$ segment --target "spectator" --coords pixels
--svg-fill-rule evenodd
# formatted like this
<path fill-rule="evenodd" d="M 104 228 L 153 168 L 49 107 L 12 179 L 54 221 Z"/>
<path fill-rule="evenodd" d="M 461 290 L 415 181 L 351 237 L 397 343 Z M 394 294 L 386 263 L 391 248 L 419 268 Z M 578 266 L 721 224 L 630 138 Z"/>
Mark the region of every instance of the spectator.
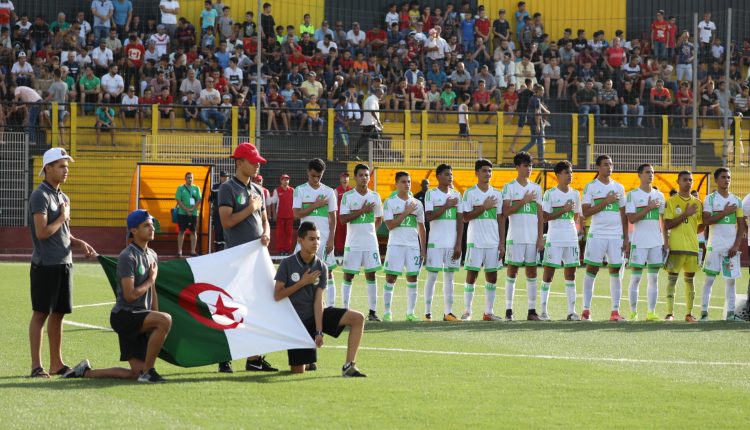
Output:
<path fill-rule="evenodd" d="M 233 97 L 235 97 L 240 94 L 246 97 L 249 90 L 248 86 L 244 86 L 244 80 L 243 71 L 237 65 L 238 61 L 236 57 L 232 57 L 229 61 L 229 66 L 224 71 L 224 78 L 229 82 L 228 88 Z"/>
<path fill-rule="evenodd" d="M 509 33 L 510 25 L 506 18 L 506 10 L 501 8 L 498 12 L 498 17 L 493 23 L 493 30 L 492 28 L 493 35 L 492 44 L 495 48 L 499 47 L 502 41 L 508 41 L 510 37 L 510 31 Z"/>
<path fill-rule="evenodd" d="M 573 100 L 579 114 L 580 127 L 584 128 L 588 126 L 588 114 L 593 113 L 596 124 L 599 122 L 600 109 L 598 103 L 597 94 L 594 88 L 594 83 L 592 79 L 586 81 L 584 88 L 578 90 L 573 96 Z"/>
<path fill-rule="evenodd" d="M 141 112 L 138 106 L 139 104 L 139 98 L 136 94 L 134 86 L 130 85 L 126 94 L 122 96 L 120 113 L 121 119 L 123 123 L 123 127 L 126 127 L 126 118 L 135 118 L 137 128 L 140 129 L 143 127 Z"/>
<path fill-rule="evenodd" d="M 463 62 L 459 62 L 457 65 L 455 70 L 451 73 L 450 80 L 458 95 L 460 96 L 464 95 L 469 94 L 470 90 L 472 76 L 465 70 L 465 66 Z"/>
<path fill-rule="evenodd" d="M 692 65 L 695 53 L 694 45 L 689 40 L 689 32 L 686 30 L 681 33 L 676 47 L 677 49 L 677 62 L 676 73 L 677 81 L 692 81 L 693 72 Z"/>
<path fill-rule="evenodd" d="M 224 41 L 228 39 L 233 35 L 234 31 L 234 21 L 231 17 L 230 13 L 231 11 L 228 6 L 224 6 L 222 10 L 222 14 L 218 19 L 218 27 L 219 31 L 220 41 Z"/>
<path fill-rule="evenodd" d="M 101 38 L 99 41 L 99 45 L 96 49 L 92 50 L 90 56 L 97 76 L 102 76 L 108 72 L 110 64 L 113 62 L 114 58 L 113 51 L 106 47 L 106 38 Z"/>
<path fill-rule="evenodd" d="M 475 41 L 475 21 L 471 14 L 465 14 L 463 19 L 460 23 L 460 28 L 461 42 L 464 52 L 473 52 L 475 47 L 474 43 Z"/>
<path fill-rule="evenodd" d="M 105 106 L 103 103 L 99 102 L 95 111 L 96 119 L 95 127 L 96 129 L 96 143 L 98 147 L 100 144 L 100 135 L 102 130 L 108 130 L 110 134 L 111 146 L 115 146 L 114 137 L 115 124 L 114 122 L 115 112 L 113 108 L 109 106 Z"/>
<path fill-rule="evenodd" d="M 370 139 L 379 139 L 383 127 L 380 118 L 380 100 L 382 99 L 383 93 L 381 89 L 376 89 L 365 101 L 363 108 L 363 115 L 361 125 L 361 134 L 357 144 L 354 150 L 354 154 L 355 159 L 360 160 L 359 156 L 359 152 L 362 147 L 368 148 Z"/>
<path fill-rule="evenodd" d="M 733 100 L 734 108 L 734 114 L 743 117 L 747 116 L 750 109 L 750 90 L 748 86 L 742 84 L 740 94 L 736 95 Z"/>
<path fill-rule="evenodd" d="M 373 56 L 373 55 L 384 56 L 386 53 L 386 49 L 388 45 L 387 36 L 386 32 L 380 28 L 379 23 L 374 23 L 372 28 L 366 32 L 366 44 L 368 55 Z"/>
<path fill-rule="evenodd" d="M 330 35 L 332 43 L 336 44 L 338 46 L 335 41 L 336 35 L 329 25 L 328 21 L 323 20 L 320 28 L 316 29 L 313 35 L 314 39 L 318 42 L 323 41 L 326 35 Z"/>
<path fill-rule="evenodd" d="M 503 59 L 495 64 L 495 77 L 499 87 L 503 89 L 503 90 L 510 85 L 516 85 L 516 74 L 515 63 L 512 59 L 512 55 L 507 52 L 503 54 Z"/>
<path fill-rule="evenodd" d="M 669 112 L 669 108 L 672 103 L 670 91 L 664 86 L 664 82 L 662 79 L 658 79 L 654 88 L 651 89 L 650 94 L 650 104 L 652 108 L 652 113 L 655 115 L 667 115 Z M 713 93 L 713 88 L 711 88 L 711 89 Z"/>
<path fill-rule="evenodd" d="M 80 101 L 82 105 L 83 112 L 86 113 L 87 108 L 91 106 L 86 104 L 93 103 L 99 104 L 102 100 L 101 82 L 99 78 L 94 75 L 93 67 L 87 66 L 85 70 L 85 74 L 79 79 L 79 92 L 81 99 Z"/>
<path fill-rule="evenodd" d="M 169 88 L 163 88 L 160 95 L 157 98 L 157 103 L 159 106 L 159 110 L 160 118 L 170 120 L 170 129 L 174 130 L 174 123 L 175 113 L 173 105 L 174 101 L 173 97 L 170 95 Z"/>
<path fill-rule="evenodd" d="M 27 61 L 27 57 L 25 51 L 19 51 L 17 58 L 17 62 L 12 65 L 11 72 L 12 83 L 18 86 L 26 86 L 30 87 L 33 86 L 34 80 L 34 74 L 33 67 Z"/>
<path fill-rule="evenodd" d="M 118 67 L 116 64 L 112 64 L 109 69 L 109 73 L 105 74 L 101 79 L 101 86 L 103 93 L 103 100 L 105 104 L 115 104 L 120 102 L 119 97 L 123 94 L 125 87 L 124 80 L 118 73 Z"/>
<path fill-rule="evenodd" d="M 651 42 L 654 49 L 654 56 L 657 60 L 666 59 L 668 55 L 667 50 L 667 46 L 669 42 L 670 28 L 670 24 L 664 18 L 664 10 L 659 10 L 656 14 L 656 20 L 651 23 Z"/>
<path fill-rule="evenodd" d="M 553 83 L 555 85 L 558 99 L 562 98 L 563 93 L 565 89 L 565 83 L 562 77 L 560 68 L 557 64 L 557 58 L 552 58 L 549 63 L 545 65 L 542 71 L 542 77 L 543 77 L 545 93 L 550 95 L 546 96 L 548 97 L 552 96 L 550 90 Z"/>
<path fill-rule="evenodd" d="M 603 108 L 601 109 L 605 116 L 602 120 L 601 125 L 605 127 L 609 126 L 613 119 L 622 112 L 619 106 L 619 98 L 617 92 L 613 87 L 613 82 L 611 79 L 607 79 L 604 83 L 603 88 L 598 92 L 597 101 L 602 104 Z"/>
<path fill-rule="evenodd" d="M 166 25 L 162 24 L 157 26 L 157 33 L 150 36 L 149 41 L 154 43 L 156 53 L 159 58 L 164 55 L 168 54 L 170 43 L 170 34 L 167 33 L 168 29 Z M 162 5 L 165 1 L 167 0 L 162 0 Z M 167 3 L 171 3 L 168 0 Z"/>
<path fill-rule="evenodd" d="M 366 33 L 360 30 L 360 24 L 357 22 L 352 22 L 352 29 L 346 33 L 346 46 L 353 56 L 360 52 L 364 55 L 367 55 Z"/>
<path fill-rule="evenodd" d="M 676 113 L 679 114 L 681 126 L 685 128 L 687 127 L 688 123 L 687 117 L 693 113 L 693 106 L 694 98 L 692 90 L 691 90 L 688 82 L 682 82 L 676 96 L 677 105 L 677 109 Z"/>
<path fill-rule="evenodd" d="M 537 81 L 536 76 L 536 72 L 534 66 L 531 62 L 531 58 L 527 55 L 523 55 L 522 59 L 516 66 L 516 76 L 517 80 L 522 80 L 531 79 L 532 85 L 536 85 Z"/>
<path fill-rule="evenodd" d="M 105 43 L 106 48 L 110 50 L 113 54 L 113 59 L 119 60 L 122 56 L 122 50 L 123 46 L 122 43 L 118 37 L 117 31 L 115 29 L 111 29 L 108 37 Z"/>
<path fill-rule="evenodd" d="M 193 90 L 190 89 L 184 92 L 184 97 L 182 101 L 183 105 L 183 117 L 185 121 L 186 125 L 188 129 L 194 128 L 193 123 L 198 121 L 199 117 L 199 111 Z"/>
<path fill-rule="evenodd" d="M 168 91 L 170 88 L 170 81 L 165 78 L 165 74 L 164 70 L 158 70 L 156 73 L 156 78 L 152 79 L 149 84 L 153 91 L 155 96 L 158 97 L 162 92 L 162 90 L 166 88 Z"/>
<path fill-rule="evenodd" d="M 531 130 L 531 139 L 529 143 L 522 148 L 520 152 L 525 152 L 537 146 L 538 159 L 543 163 L 547 163 L 544 157 L 544 146 L 545 142 L 544 131 L 547 122 L 545 118 L 550 112 L 543 102 L 544 87 L 540 85 L 535 85 L 533 90 L 534 94 L 529 100 L 528 107 L 528 119 Z"/>
<path fill-rule="evenodd" d="M 217 24 L 216 21 L 219 15 L 219 12 L 213 8 L 212 1 L 210 0 L 206 0 L 204 3 L 204 8 L 200 14 L 200 22 L 202 33 L 206 32 L 206 29 L 210 27 L 215 28 Z"/>
<path fill-rule="evenodd" d="M 130 24 L 132 20 L 133 12 L 133 6 L 131 0 L 115 0 L 113 3 L 113 8 L 112 23 L 114 24 L 114 28 L 117 32 L 119 39 L 123 39 L 130 31 Z"/>
<path fill-rule="evenodd" d="M 318 127 L 318 131 L 323 132 L 323 128 L 325 121 L 321 115 L 321 106 L 317 103 L 318 97 L 314 94 L 309 97 L 308 101 L 305 105 L 306 112 L 307 118 L 307 127 L 309 132 L 312 132 L 312 127 L 317 124 Z"/>
<path fill-rule="evenodd" d="M 262 5 L 261 24 L 261 28 L 264 36 L 268 37 L 275 34 L 274 31 L 276 24 L 274 18 L 271 13 L 272 7 L 270 3 L 265 3 Z"/>
<path fill-rule="evenodd" d="M 214 87 L 215 82 L 213 77 L 206 78 L 206 88 L 201 91 L 198 103 L 201 107 L 200 118 L 207 126 L 209 132 L 219 132 L 219 128 L 223 126 L 226 121 L 226 117 L 222 113 L 217 110 L 217 106 L 221 103 L 221 94 Z"/>
<path fill-rule="evenodd" d="M 177 16 L 180 12 L 180 5 L 178 1 L 174 0 L 160 0 L 159 7 L 161 14 L 161 23 L 165 28 L 168 35 L 170 36 L 174 35 L 175 30 L 177 26 Z"/>
<path fill-rule="evenodd" d="M 181 95 L 184 96 L 189 92 L 193 92 L 193 95 L 201 93 L 202 87 L 201 83 L 196 77 L 196 71 L 190 68 L 187 72 L 187 77 L 181 81 L 179 89 Z"/>
<path fill-rule="evenodd" d="M 145 52 L 145 48 L 138 36 L 136 32 L 131 32 L 125 46 L 125 63 L 124 80 L 126 85 L 138 85 L 140 81 L 140 73 L 143 63 Z"/>
<path fill-rule="evenodd" d="M 323 94 L 323 87 L 321 83 L 316 80 L 316 72 L 309 72 L 305 81 L 301 83 L 300 88 L 304 100 L 309 101 L 314 95 L 316 98 L 316 102 Z"/>
<path fill-rule="evenodd" d="M 622 67 L 627 61 L 627 55 L 624 48 L 621 47 L 621 40 L 617 37 L 612 40 L 612 46 L 606 49 L 605 54 L 605 59 L 604 63 L 606 67 L 607 76 L 614 82 L 618 88 L 622 79 Z"/>
<path fill-rule="evenodd" d="M 711 21 L 711 13 L 709 12 L 704 13 L 704 18 L 698 25 L 699 33 L 700 51 L 699 60 L 703 63 L 708 57 L 710 46 L 715 35 L 717 28 L 714 22 Z"/>
<path fill-rule="evenodd" d="M 290 178 L 288 174 L 282 174 L 280 178 L 280 186 L 275 189 L 271 200 L 273 201 L 272 216 L 276 218 L 276 243 L 277 251 L 283 256 L 289 255 L 293 250 L 293 225 L 294 221 L 292 208 L 294 188 L 289 185 Z"/>
<path fill-rule="evenodd" d="M 638 96 L 638 91 L 634 88 L 633 81 L 626 79 L 624 82 L 624 87 L 620 99 L 621 107 L 623 118 L 621 122 L 621 127 L 628 127 L 628 115 L 637 115 L 636 124 L 637 128 L 642 128 L 642 120 L 644 112 L 644 108 Z"/>
<path fill-rule="evenodd" d="M 184 51 L 188 51 L 191 47 L 195 45 L 196 37 L 195 29 L 193 25 L 183 17 L 178 20 L 178 25 L 174 33 L 174 39 L 177 45 L 177 49 L 181 49 Z"/>
<path fill-rule="evenodd" d="M 114 6 L 110 0 L 93 0 L 91 6 L 91 11 L 94 18 L 93 23 L 93 31 L 95 43 L 99 44 L 99 40 L 104 39 L 109 36 L 109 31 L 111 26 L 110 22 L 114 12 Z"/>
<path fill-rule="evenodd" d="M 8 0 L 0 0 L 0 28 L 5 28 L 10 30 L 10 23 L 19 19 L 15 12 L 15 8 L 12 1 Z"/>
<path fill-rule="evenodd" d="M 58 32 L 62 33 L 66 32 L 72 25 L 66 21 L 66 16 L 64 12 L 59 12 L 57 16 L 57 20 L 53 22 L 49 25 L 49 32 L 53 34 L 57 34 Z"/>
<path fill-rule="evenodd" d="M 29 135 L 29 144 L 34 145 L 38 140 L 37 131 L 39 124 L 39 118 L 41 110 L 41 103 L 42 99 L 38 93 L 34 89 L 27 86 L 17 86 L 14 91 L 14 101 L 17 103 L 22 103 L 26 105 L 28 109 L 27 124 Z"/>
<path fill-rule="evenodd" d="M 487 90 L 485 80 L 479 79 L 477 88 L 472 95 L 473 105 L 473 112 L 489 112 L 491 113 L 496 111 L 496 105 L 491 102 L 491 93 Z M 490 124 L 493 115 L 486 115 L 485 124 Z"/>
<path fill-rule="evenodd" d="M 177 258 L 182 258 L 184 237 L 186 231 L 189 231 L 190 245 L 190 256 L 197 256 L 197 234 L 198 224 L 197 219 L 199 207 L 201 206 L 202 198 L 200 188 L 193 183 L 194 177 L 193 172 L 187 172 L 184 177 L 185 182 L 177 189 L 175 199 L 177 203 L 178 222 L 177 253 Z"/>
<path fill-rule="evenodd" d="M 415 85 L 410 88 L 411 110 L 414 111 L 421 111 L 427 109 L 426 100 L 427 102 L 427 91 L 425 85 L 425 79 L 422 77 L 420 77 Z M 416 112 L 412 112 L 412 122 L 417 122 Z"/>

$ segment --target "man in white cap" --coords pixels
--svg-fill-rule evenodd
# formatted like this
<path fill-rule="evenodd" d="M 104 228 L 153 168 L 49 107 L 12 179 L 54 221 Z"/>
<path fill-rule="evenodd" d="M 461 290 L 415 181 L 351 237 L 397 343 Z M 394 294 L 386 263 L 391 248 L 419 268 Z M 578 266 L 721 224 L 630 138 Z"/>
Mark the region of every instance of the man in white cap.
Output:
<path fill-rule="evenodd" d="M 18 53 L 17 63 L 16 61 L 12 66 L 11 71 L 11 76 L 16 85 L 21 86 L 32 86 L 34 78 L 34 73 L 32 65 L 27 60 L 26 54 L 23 50 Z"/>
<path fill-rule="evenodd" d="M 28 109 L 28 119 L 27 123 L 29 134 L 29 144 L 35 144 L 37 139 L 36 132 L 38 125 L 42 98 L 34 89 L 26 86 L 17 86 L 14 92 L 15 102 L 20 102 L 25 104 Z"/>
<path fill-rule="evenodd" d="M 49 378 L 50 374 L 42 366 L 41 357 L 42 335 L 44 324 L 48 321 L 47 327 L 50 347 L 50 369 L 52 373 L 62 375 L 71 369 L 63 363 L 61 350 L 62 336 L 62 324 L 64 315 L 72 312 L 72 250 L 74 246 L 81 250 L 87 257 L 96 256 L 96 251 L 85 241 L 75 238 L 70 231 L 70 199 L 60 190 L 60 185 L 66 181 L 70 164 L 73 160 L 63 148 L 53 148 L 45 152 L 43 159 L 43 167 L 39 174 L 44 180 L 29 198 L 29 222 L 33 247 L 30 275 L 31 297 L 33 313 L 29 327 L 29 337 L 31 349 L 32 367 L 31 377 Z"/>

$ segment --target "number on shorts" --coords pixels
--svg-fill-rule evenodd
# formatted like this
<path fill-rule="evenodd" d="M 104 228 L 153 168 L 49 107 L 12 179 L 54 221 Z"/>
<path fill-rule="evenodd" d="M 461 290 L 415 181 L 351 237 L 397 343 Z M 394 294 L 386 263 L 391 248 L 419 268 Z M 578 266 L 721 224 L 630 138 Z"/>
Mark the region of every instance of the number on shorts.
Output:
<path fill-rule="evenodd" d="M 415 256 L 414 259 L 414 264 L 415 266 L 419 266 L 420 264 L 420 256 Z"/>
<path fill-rule="evenodd" d="M 372 257 L 373 255 L 373 260 L 375 261 L 379 261 L 379 254 L 377 252 L 373 252 Z"/>

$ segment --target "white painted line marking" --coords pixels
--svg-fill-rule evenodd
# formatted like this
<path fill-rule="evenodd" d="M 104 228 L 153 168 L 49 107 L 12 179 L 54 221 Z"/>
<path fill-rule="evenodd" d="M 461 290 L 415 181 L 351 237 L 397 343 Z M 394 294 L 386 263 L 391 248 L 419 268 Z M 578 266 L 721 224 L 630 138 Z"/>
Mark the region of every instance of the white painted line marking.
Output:
<path fill-rule="evenodd" d="M 84 323 L 74 322 L 76 321 L 63 320 L 63 323 L 69 325 L 78 327 L 98 330 L 109 331 L 113 331 L 111 328 L 94 325 Z"/>
<path fill-rule="evenodd" d="M 77 305 L 73 306 L 73 309 L 83 308 L 90 307 L 96 307 L 101 306 L 112 305 L 116 302 L 104 302 L 100 303 L 86 304 L 81 305 Z"/>

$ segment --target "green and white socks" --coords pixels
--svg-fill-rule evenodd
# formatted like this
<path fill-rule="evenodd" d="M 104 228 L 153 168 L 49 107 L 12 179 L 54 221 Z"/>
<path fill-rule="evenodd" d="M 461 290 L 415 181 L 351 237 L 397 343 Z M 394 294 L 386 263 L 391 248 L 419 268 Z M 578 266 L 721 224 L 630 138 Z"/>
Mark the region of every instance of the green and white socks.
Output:
<path fill-rule="evenodd" d="M 568 308 L 568 315 L 575 313 L 576 297 L 576 285 L 575 280 L 570 281 L 566 280 L 565 283 Z"/>
<path fill-rule="evenodd" d="M 473 284 L 466 283 L 464 289 L 464 294 L 465 308 L 468 313 L 471 314 L 474 294 L 475 290 L 475 285 Z"/>
<path fill-rule="evenodd" d="M 407 285 L 407 315 L 414 314 L 416 306 L 417 296 L 417 282 L 407 282 L 406 287 Z"/>
<path fill-rule="evenodd" d="M 367 283 L 368 301 L 369 309 L 373 311 L 377 309 L 377 285 L 376 280 L 367 280 L 366 283 Z"/>
<path fill-rule="evenodd" d="M 425 314 L 432 314 L 432 302 L 434 294 L 434 288 L 437 281 L 438 272 L 433 272 L 427 271 L 427 278 L 425 284 L 424 300 L 425 302 Z"/>
<path fill-rule="evenodd" d="M 391 309 L 392 301 L 395 284 L 386 282 L 384 286 L 383 296 L 384 306 L 384 310 L 386 314 L 391 314 Z"/>
<path fill-rule="evenodd" d="M 548 313 L 548 303 L 550 292 L 550 282 L 543 282 L 541 288 L 540 294 L 541 306 L 541 311 L 544 315 Z"/>
<path fill-rule="evenodd" d="M 342 294 L 343 308 L 345 309 L 349 309 L 350 299 L 351 298 L 352 282 L 350 281 L 344 280 L 342 284 Z M 371 307 L 370 309 L 375 309 Z"/>
<path fill-rule="evenodd" d="M 496 295 L 496 284 L 490 283 L 485 284 L 485 313 L 489 315 L 493 313 L 493 309 Z"/>
<path fill-rule="evenodd" d="M 452 312 L 454 289 L 454 272 L 444 272 L 443 277 L 444 311 L 446 315 Z"/>
<path fill-rule="evenodd" d="M 516 278 L 506 277 L 505 306 L 506 310 L 513 308 L 515 286 Z"/>

